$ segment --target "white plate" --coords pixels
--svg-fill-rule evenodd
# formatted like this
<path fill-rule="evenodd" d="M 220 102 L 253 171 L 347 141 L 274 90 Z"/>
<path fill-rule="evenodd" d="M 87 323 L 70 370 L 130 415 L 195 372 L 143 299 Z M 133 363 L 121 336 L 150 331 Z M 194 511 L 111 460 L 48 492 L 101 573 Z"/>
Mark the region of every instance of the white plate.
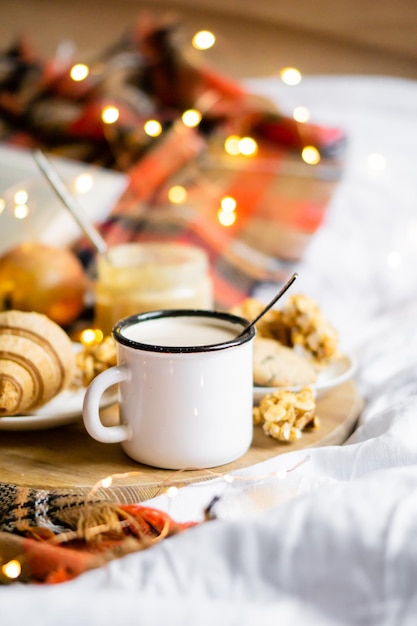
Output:
<path fill-rule="evenodd" d="M 37 410 L 31 415 L 18 415 L 0 418 L 0 430 L 7 431 L 23 431 L 47 429 L 72 423 L 81 419 L 82 409 L 86 388 L 82 388 L 74 390 L 65 390 L 59 394 L 49 402 Z M 105 408 L 115 403 L 117 399 L 117 392 L 110 389 L 103 396 L 101 400 L 100 407 Z"/>
<path fill-rule="evenodd" d="M 357 360 L 352 356 L 342 354 L 331 361 L 328 365 L 319 371 L 316 382 L 311 387 L 316 391 L 317 397 L 350 379 L 354 374 L 357 367 Z M 254 401 L 256 405 L 266 394 L 271 393 L 279 389 L 287 389 L 293 391 L 297 391 L 301 387 L 266 387 L 254 386 Z"/>

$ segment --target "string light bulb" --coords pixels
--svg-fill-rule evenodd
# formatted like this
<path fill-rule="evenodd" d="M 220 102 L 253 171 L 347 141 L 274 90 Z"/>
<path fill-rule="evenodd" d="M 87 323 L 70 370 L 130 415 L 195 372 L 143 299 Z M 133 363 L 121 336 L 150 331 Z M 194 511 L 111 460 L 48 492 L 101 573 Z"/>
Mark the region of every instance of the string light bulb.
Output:
<path fill-rule="evenodd" d="M 302 106 L 297 106 L 293 111 L 293 118 L 298 122 L 303 123 L 307 122 L 310 118 L 310 113 L 308 109 L 306 107 Z"/>
<path fill-rule="evenodd" d="M 304 162 L 310 165 L 315 165 L 319 163 L 321 158 L 319 152 L 317 148 L 313 146 L 305 146 L 302 151 L 301 156 Z"/>
<path fill-rule="evenodd" d="M 240 154 L 239 145 L 240 137 L 236 135 L 231 135 L 226 138 L 224 145 L 225 152 L 231 156 L 236 156 Z"/>
<path fill-rule="evenodd" d="M 108 488 L 112 485 L 113 481 L 113 480 L 112 476 L 107 476 L 101 480 L 101 486 L 104 488 Z"/>
<path fill-rule="evenodd" d="M 166 491 L 166 495 L 170 498 L 172 498 L 178 495 L 179 489 L 174 485 L 173 485 L 169 487 L 168 488 Z"/>
<path fill-rule="evenodd" d="M 192 128 L 197 127 L 199 124 L 202 118 L 202 116 L 201 112 L 195 109 L 189 109 L 182 114 L 182 120 L 185 126 Z"/>
<path fill-rule="evenodd" d="M 217 213 L 217 217 L 219 222 L 222 226 L 229 227 L 233 225 L 236 221 L 237 217 L 235 211 L 231 211 L 225 210 L 220 207 Z"/>
<path fill-rule="evenodd" d="M 237 205 L 236 199 L 230 196 L 225 196 L 221 199 L 220 204 L 222 209 L 227 212 L 235 210 Z"/>
<path fill-rule="evenodd" d="M 14 200 L 15 204 L 20 205 L 28 204 L 27 203 L 28 199 L 28 195 L 27 191 L 22 189 L 17 191 L 14 196 Z"/>
<path fill-rule="evenodd" d="M 144 130 L 147 135 L 152 137 L 156 137 L 160 135 L 162 132 L 162 127 L 161 123 L 157 120 L 151 119 L 153 120 L 148 120 L 144 125 Z"/>
<path fill-rule="evenodd" d="M 84 80 L 88 77 L 90 71 L 88 66 L 84 64 L 78 63 L 80 64 L 76 64 L 71 68 L 70 72 L 70 76 L 72 80 L 76 82 L 80 82 Z"/>
<path fill-rule="evenodd" d="M 12 579 L 16 579 L 20 576 L 22 568 L 21 564 L 18 560 L 14 559 L 6 563 L 2 566 L 1 571 L 5 577 Z"/>
<path fill-rule="evenodd" d="M 176 204 L 181 204 L 186 201 L 187 196 L 187 192 L 186 190 L 183 186 L 179 185 L 173 185 L 168 191 L 168 198 L 171 203 Z"/>
<path fill-rule="evenodd" d="M 106 124 L 113 124 L 118 121 L 120 114 L 119 110 L 116 106 L 112 105 L 110 105 L 103 108 L 101 118 L 102 116 L 102 121 Z"/>
<path fill-rule="evenodd" d="M 26 218 L 29 214 L 29 207 L 25 204 L 20 204 L 15 206 L 14 211 L 14 215 L 17 219 L 21 220 Z"/>
<path fill-rule="evenodd" d="M 198 32 L 194 35 L 192 39 L 192 43 L 193 47 L 199 50 L 206 50 L 210 48 L 215 44 L 216 38 L 214 34 L 210 31 L 206 30 L 203 30 Z"/>
<path fill-rule="evenodd" d="M 255 139 L 251 137 L 240 137 L 236 135 L 230 135 L 225 139 L 224 146 L 225 152 L 231 156 L 243 155 L 244 156 L 253 156 L 257 154 L 258 150 L 258 145 Z"/>
<path fill-rule="evenodd" d="M 74 186 L 77 192 L 82 194 L 86 193 L 91 190 L 93 184 L 93 180 L 90 174 L 85 173 L 76 177 L 74 181 Z"/>
<path fill-rule="evenodd" d="M 86 347 L 93 346 L 91 345 L 102 343 L 104 336 L 102 329 L 97 329 L 87 328 L 82 331 L 80 336 L 80 340 L 82 344 Z"/>
<path fill-rule="evenodd" d="M 302 78 L 301 72 L 297 68 L 291 67 L 285 67 L 280 72 L 280 78 L 286 85 L 291 86 L 296 86 L 301 82 Z"/>
<path fill-rule="evenodd" d="M 256 141 L 251 137 L 243 137 L 238 141 L 239 151 L 241 155 L 248 156 L 254 156 L 258 150 L 258 146 Z"/>

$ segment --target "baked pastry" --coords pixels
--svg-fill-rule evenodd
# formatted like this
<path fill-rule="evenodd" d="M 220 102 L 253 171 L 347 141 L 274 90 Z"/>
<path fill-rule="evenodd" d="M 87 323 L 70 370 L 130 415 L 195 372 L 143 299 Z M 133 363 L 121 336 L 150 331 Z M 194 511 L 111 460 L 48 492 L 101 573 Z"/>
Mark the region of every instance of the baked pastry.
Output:
<path fill-rule="evenodd" d="M 253 364 L 253 372 L 254 384 L 259 386 L 278 387 L 293 387 L 304 386 L 312 384 L 316 381 L 316 371 L 310 362 L 303 356 L 299 354 L 292 349 L 284 346 L 274 339 L 257 336 L 254 341 Z"/>
<path fill-rule="evenodd" d="M 11 310 L 0 312 L 0 417 L 26 413 L 43 405 L 68 386 L 72 380 L 75 370 L 75 357 L 71 340 L 62 328 L 44 314 Z"/>
<path fill-rule="evenodd" d="M 258 336 L 274 339 L 284 345 L 292 348 L 296 347 L 304 352 L 318 364 L 324 364 L 337 354 L 338 344 L 338 333 L 325 317 L 318 305 L 311 297 L 303 294 L 294 294 L 289 297 L 284 305 L 279 309 L 271 309 L 260 319 L 256 326 Z M 253 298 L 247 298 L 231 310 L 231 312 L 251 320 L 257 317 L 264 307 L 263 303 Z"/>

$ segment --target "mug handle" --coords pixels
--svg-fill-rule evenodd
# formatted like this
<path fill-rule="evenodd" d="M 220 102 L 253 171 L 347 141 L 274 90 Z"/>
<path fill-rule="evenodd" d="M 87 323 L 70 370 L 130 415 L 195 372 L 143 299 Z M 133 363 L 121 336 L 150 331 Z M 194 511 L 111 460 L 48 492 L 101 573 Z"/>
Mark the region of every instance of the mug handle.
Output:
<path fill-rule="evenodd" d="M 128 439 L 130 435 L 130 430 L 128 425 L 105 426 L 101 423 L 99 412 L 100 404 L 100 400 L 105 391 L 111 386 L 120 382 L 130 380 L 131 374 L 130 370 L 126 364 L 114 366 L 102 372 L 95 377 L 87 388 L 83 404 L 83 419 L 85 427 L 90 436 L 96 440 L 103 443 L 115 443 L 124 441 Z"/>

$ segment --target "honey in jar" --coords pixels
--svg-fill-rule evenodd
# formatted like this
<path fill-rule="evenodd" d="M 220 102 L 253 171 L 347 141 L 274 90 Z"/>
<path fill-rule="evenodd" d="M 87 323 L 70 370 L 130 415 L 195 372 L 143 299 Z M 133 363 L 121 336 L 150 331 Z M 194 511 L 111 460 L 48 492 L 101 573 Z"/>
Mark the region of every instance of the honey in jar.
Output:
<path fill-rule="evenodd" d="M 210 276 L 208 259 L 205 251 L 198 247 L 176 243 L 130 243 L 113 246 L 105 253 L 97 256 L 97 279 L 95 287 L 95 326 L 102 330 L 104 334 L 110 334 L 114 324 L 121 319 L 130 315 L 151 310 L 196 308 L 203 309 L 211 309 L 213 305 L 212 285 Z"/>

